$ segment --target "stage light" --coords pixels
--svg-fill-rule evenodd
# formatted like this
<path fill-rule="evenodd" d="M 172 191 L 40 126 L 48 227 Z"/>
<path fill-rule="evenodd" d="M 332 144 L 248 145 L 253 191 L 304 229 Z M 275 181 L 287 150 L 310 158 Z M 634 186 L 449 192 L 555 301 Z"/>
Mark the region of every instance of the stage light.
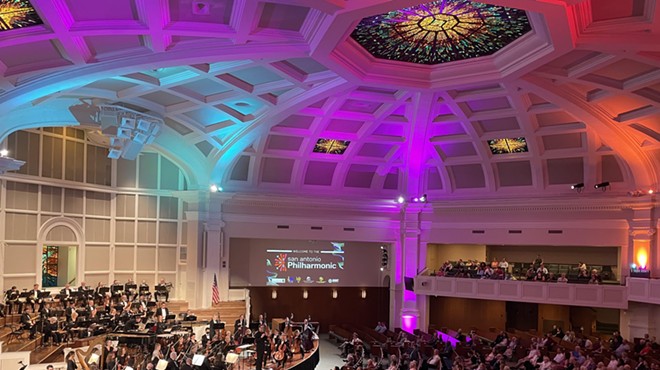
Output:
<path fill-rule="evenodd" d="M 610 185 L 610 183 L 608 182 L 600 182 L 602 183 L 595 184 L 594 187 L 596 189 L 602 189 L 604 192 Z"/>
<path fill-rule="evenodd" d="M 362 299 L 366 299 L 367 293 L 366 289 L 362 289 L 361 292 L 361 297 Z"/>
<path fill-rule="evenodd" d="M 584 187 L 584 183 L 578 183 L 571 186 L 571 189 L 578 191 L 576 192 L 580 192 L 582 191 Z"/>
<path fill-rule="evenodd" d="M 220 191 L 222 191 L 222 187 L 217 186 L 216 184 L 212 184 L 210 187 L 210 191 L 214 193 Z"/>
<path fill-rule="evenodd" d="M 649 195 L 651 195 L 655 193 L 656 192 L 652 189 L 649 189 L 648 192 Z"/>
<path fill-rule="evenodd" d="M 303 291 L 303 299 L 308 299 L 308 291 L 309 290 L 305 289 Z"/>
<path fill-rule="evenodd" d="M 380 271 L 384 271 L 384 267 L 380 267 Z"/>
<path fill-rule="evenodd" d="M 638 266 L 634 263 L 631 264 L 631 269 L 636 269 L 637 267 Z"/>
<path fill-rule="evenodd" d="M 423 194 L 419 199 L 420 202 L 424 202 L 424 204 L 427 200 L 427 195 L 425 194 Z"/>
<path fill-rule="evenodd" d="M 6 149 L 2 149 L 1 151 L 0 149 L 0 157 L 7 157 L 9 153 L 10 152 Z"/>
<path fill-rule="evenodd" d="M 405 202 L 405 198 L 404 197 L 400 195 L 396 200 L 397 203 L 399 204 L 403 204 Z"/>
<path fill-rule="evenodd" d="M 417 202 L 419 202 L 419 198 L 415 197 L 411 200 L 416 203 Z"/>
<path fill-rule="evenodd" d="M 271 294 L 271 298 L 274 300 L 278 298 L 277 297 L 278 295 L 276 290 L 273 290 Z"/>
<path fill-rule="evenodd" d="M 338 297 L 338 291 L 335 289 L 333 289 L 332 293 L 332 297 L 333 299 L 337 299 Z"/>

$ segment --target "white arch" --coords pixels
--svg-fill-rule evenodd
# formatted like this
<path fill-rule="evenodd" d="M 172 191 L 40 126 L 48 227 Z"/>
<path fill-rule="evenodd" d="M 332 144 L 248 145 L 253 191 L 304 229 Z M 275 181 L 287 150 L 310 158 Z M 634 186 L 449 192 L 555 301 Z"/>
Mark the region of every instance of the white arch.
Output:
<path fill-rule="evenodd" d="M 39 284 L 43 281 L 42 266 L 42 255 L 43 247 L 46 243 L 48 234 L 53 228 L 60 226 L 66 227 L 73 231 L 76 241 L 71 243 L 72 245 L 77 247 L 77 255 L 76 278 L 78 283 L 83 281 L 83 275 L 85 256 L 85 241 L 84 232 L 82 228 L 78 223 L 71 219 L 66 217 L 56 217 L 46 221 L 40 228 L 37 235 L 37 247 L 36 260 L 35 262 L 37 267 L 36 272 L 36 277 Z"/>

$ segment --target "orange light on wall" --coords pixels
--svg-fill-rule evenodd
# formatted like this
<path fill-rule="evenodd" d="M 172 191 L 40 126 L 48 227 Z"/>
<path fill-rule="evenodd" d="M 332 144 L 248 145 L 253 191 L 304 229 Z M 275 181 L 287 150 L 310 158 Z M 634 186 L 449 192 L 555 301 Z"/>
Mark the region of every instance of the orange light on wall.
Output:
<path fill-rule="evenodd" d="M 648 266 L 650 247 L 650 240 L 633 240 L 634 252 L 634 260 L 639 269 L 644 269 L 642 270 L 648 269 Z"/>

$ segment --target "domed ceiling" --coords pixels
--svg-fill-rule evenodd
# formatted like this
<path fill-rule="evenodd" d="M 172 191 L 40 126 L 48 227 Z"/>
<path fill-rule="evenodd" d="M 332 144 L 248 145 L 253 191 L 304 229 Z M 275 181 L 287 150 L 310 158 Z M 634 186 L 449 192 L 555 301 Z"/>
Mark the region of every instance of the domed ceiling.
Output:
<path fill-rule="evenodd" d="M 14 130 L 42 126 L 81 125 L 90 127 L 88 108 L 103 104 L 117 105 L 164 118 L 165 127 L 152 145 L 188 170 L 193 185 L 203 190 L 216 183 L 228 191 L 318 195 L 391 199 L 401 194 L 410 196 L 428 193 L 430 200 L 529 196 L 548 197 L 572 194 L 571 184 L 586 183 L 585 196 L 601 194 L 593 185 L 607 180 L 615 194 L 658 187 L 660 157 L 660 9 L 653 1 L 625 0 L 490 1 L 486 4 L 462 0 L 435 1 L 239 0 L 117 0 L 109 3 L 83 0 L 0 1 L 2 5 L 20 3 L 32 5 L 38 16 L 0 32 L 0 139 Z M 382 43 L 377 38 L 394 34 L 399 38 Z"/>

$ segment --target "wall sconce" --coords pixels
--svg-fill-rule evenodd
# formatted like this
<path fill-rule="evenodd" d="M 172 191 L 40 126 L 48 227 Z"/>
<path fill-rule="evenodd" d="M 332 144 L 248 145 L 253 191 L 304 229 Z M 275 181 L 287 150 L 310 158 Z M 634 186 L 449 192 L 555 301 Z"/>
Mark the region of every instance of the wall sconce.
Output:
<path fill-rule="evenodd" d="M 273 290 L 271 294 L 271 298 L 274 300 L 278 298 L 277 297 L 278 295 L 276 290 Z"/>
<path fill-rule="evenodd" d="M 361 297 L 362 299 L 366 299 L 367 293 L 366 289 L 362 289 L 361 292 Z"/>
<path fill-rule="evenodd" d="M 303 291 L 303 299 L 308 299 L 308 291 L 309 290 L 305 289 Z"/>
<path fill-rule="evenodd" d="M 605 191 L 610 187 L 610 183 L 606 181 L 594 185 L 594 188 L 597 189 L 602 189 L 600 190 Z"/>
<path fill-rule="evenodd" d="M 335 299 L 338 297 L 338 291 L 335 289 L 333 289 L 332 292 L 332 298 Z"/>

